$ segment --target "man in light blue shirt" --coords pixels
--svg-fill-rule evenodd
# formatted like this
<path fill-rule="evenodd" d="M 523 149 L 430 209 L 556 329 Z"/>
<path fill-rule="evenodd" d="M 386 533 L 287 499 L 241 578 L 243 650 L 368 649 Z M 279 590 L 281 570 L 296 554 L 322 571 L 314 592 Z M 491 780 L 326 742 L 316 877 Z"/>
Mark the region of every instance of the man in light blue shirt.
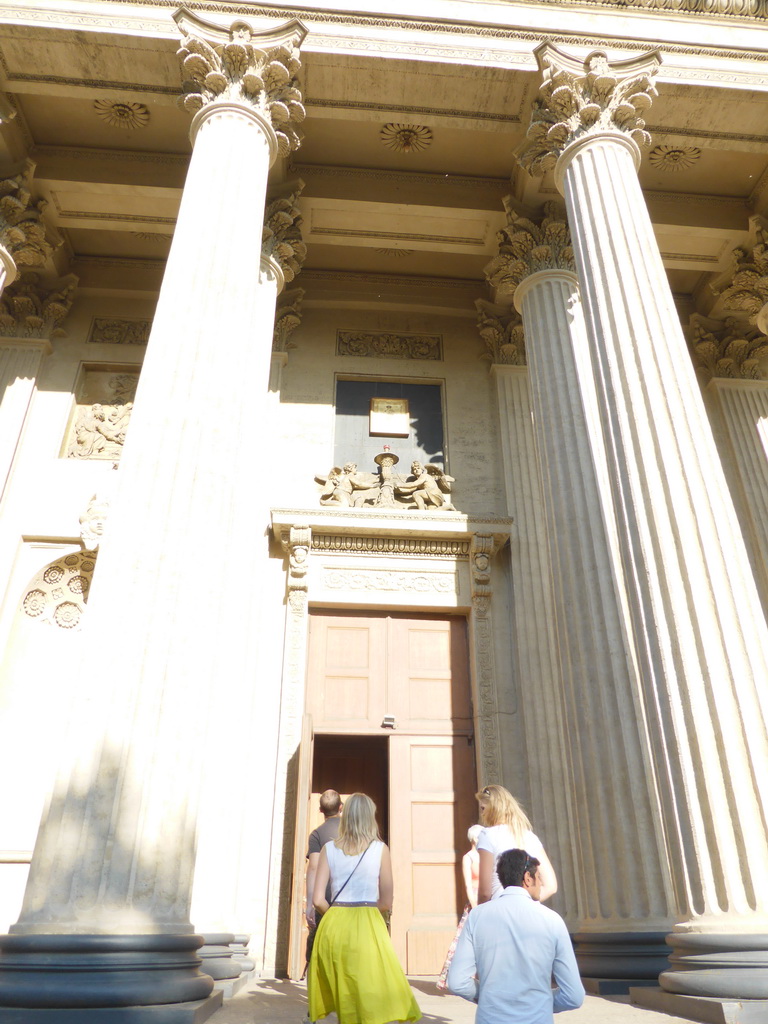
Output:
<path fill-rule="evenodd" d="M 553 1024 L 553 1013 L 580 1007 L 585 995 L 570 939 L 564 922 L 558 914 L 538 902 L 541 889 L 538 860 L 519 848 L 503 852 L 498 858 L 497 869 L 503 890 L 496 898 L 472 910 L 461 933 L 447 978 L 449 991 L 478 1004 L 475 1024 Z M 553 976 L 557 987 L 552 989 Z"/>

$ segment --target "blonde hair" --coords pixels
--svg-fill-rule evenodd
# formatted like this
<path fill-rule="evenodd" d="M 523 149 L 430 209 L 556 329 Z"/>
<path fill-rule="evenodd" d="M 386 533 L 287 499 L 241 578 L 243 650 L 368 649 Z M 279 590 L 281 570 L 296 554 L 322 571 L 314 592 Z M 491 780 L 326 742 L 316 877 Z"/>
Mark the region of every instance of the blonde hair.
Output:
<path fill-rule="evenodd" d="M 355 855 L 361 853 L 374 841 L 380 839 L 379 831 L 376 819 L 376 806 L 369 796 L 362 793 L 353 793 L 344 803 L 339 827 L 338 838 L 334 841 L 336 846 L 346 855 Z"/>
<path fill-rule="evenodd" d="M 518 847 L 522 847 L 525 832 L 531 830 L 531 824 L 522 807 L 507 789 L 499 785 L 492 784 L 485 787 L 475 795 L 476 799 L 483 802 L 487 805 L 485 811 L 481 813 L 481 824 L 486 827 L 491 827 L 495 825 L 507 825 Z"/>

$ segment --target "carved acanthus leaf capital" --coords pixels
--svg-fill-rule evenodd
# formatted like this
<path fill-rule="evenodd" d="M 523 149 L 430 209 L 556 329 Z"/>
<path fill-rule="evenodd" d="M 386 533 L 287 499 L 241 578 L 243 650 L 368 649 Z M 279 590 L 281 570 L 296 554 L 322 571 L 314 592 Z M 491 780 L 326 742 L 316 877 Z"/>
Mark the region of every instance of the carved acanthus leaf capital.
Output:
<path fill-rule="evenodd" d="M 521 316 L 516 310 L 486 302 L 485 300 L 476 300 L 478 332 L 486 347 L 486 351 L 483 356 L 495 364 L 522 366 L 526 364 L 524 330 Z"/>
<path fill-rule="evenodd" d="M 307 247 L 303 241 L 301 231 L 302 217 L 297 205 L 304 184 L 300 182 L 295 191 L 284 197 L 280 197 L 268 202 L 265 213 L 262 243 L 262 255 L 266 258 L 271 258 L 279 264 L 286 282 L 292 281 L 300 271 L 307 254 Z"/>
<path fill-rule="evenodd" d="M 755 216 L 751 222 L 753 244 L 733 250 L 734 266 L 731 284 L 722 291 L 722 302 L 725 309 L 745 311 L 748 315 L 751 324 L 756 324 L 761 331 L 765 331 L 768 326 L 768 222 Z"/>
<path fill-rule="evenodd" d="M 277 306 L 273 336 L 272 352 L 285 353 L 296 346 L 290 340 L 292 334 L 301 322 L 302 312 L 302 303 L 305 292 L 300 287 L 286 292 L 281 293 Z"/>
<path fill-rule="evenodd" d="M 617 132 L 631 136 L 638 144 L 645 145 L 650 142 L 643 117 L 656 93 L 653 79 L 660 63 L 660 55 L 657 50 L 626 60 L 611 62 L 603 51 L 595 51 L 582 61 L 565 53 L 550 43 L 544 43 L 535 51 L 544 79 L 533 107 L 532 120 L 525 139 L 516 153 L 520 162 L 531 174 L 540 175 L 553 167 L 567 145 L 582 136 L 607 132 Z"/>
<path fill-rule="evenodd" d="M 507 226 L 498 233 L 499 254 L 483 269 L 488 282 L 502 293 L 513 293 L 522 280 L 537 272 L 553 269 L 575 271 L 572 245 L 564 207 L 556 202 L 544 203 L 544 216 L 539 224 L 518 214 L 513 207 L 511 197 L 505 197 L 504 203 L 507 214 Z"/>
<path fill-rule="evenodd" d="M 759 364 L 768 356 L 768 338 L 755 327 L 731 317 L 721 321 L 694 314 L 690 319 L 690 345 L 695 367 L 704 382 L 708 383 L 713 378 L 764 380 Z"/>
<path fill-rule="evenodd" d="M 181 65 L 183 94 L 178 101 L 183 108 L 192 114 L 217 101 L 246 103 L 261 113 L 271 124 L 277 136 L 279 156 L 287 156 L 300 145 L 301 137 L 295 126 L 305 119 L 301 93 L 297 86 L 297 76 L 300 68 L 299 49 L 307 30 L 297 21 L 290 22 L 278 29 L 257 33 L 245 21 L 235 21 L 227 31 L 198 18 L 189 11 L 181 10 L 173 16 L 182 34 L 182 43 L 178 53 Z"/>
<path fill-rule="evenodd" d="M 46 239 L 47 229 L 42 216 L 47 205 L 44 200 L 34 201 L 31 192 L 31 181 L 35 165 L 29 161 L 18 174 L 0 180 L 0 242 L 10 254 L 18 267 L 42 267 L 53 252 L 56 246 Z"/>
<path fill-rule="evenodd" d="M 72 274 L 51 284 L 43 284 L 38 274 L 26 272 L 5 289 L 0 300 L 0 336 L 50 340 L 63 334 L 62 324 L 68 313 L 74 300 L 78 278 Z"/>

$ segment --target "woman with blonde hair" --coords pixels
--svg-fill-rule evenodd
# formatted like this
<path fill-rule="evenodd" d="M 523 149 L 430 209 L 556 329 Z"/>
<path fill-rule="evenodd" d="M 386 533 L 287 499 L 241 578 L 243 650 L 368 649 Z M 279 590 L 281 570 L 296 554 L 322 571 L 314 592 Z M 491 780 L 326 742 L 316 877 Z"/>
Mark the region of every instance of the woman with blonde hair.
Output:
<path fill-rule="evenodd" d="M 496 870 L 496 860 L 501 853 L 510 849 L 522 849 L 540 861 L 539 875 L 542 881 L 540 900 L 545 900 L 557 891 L 556 875 L 539 838 L 533 833 L 529 819 L 518 802 L 506 788 L 494 784 L 485 787 L 476 794 L 480 811 L 480 823 L 485 827 L 477 843 L 479 859 L 479 874 L 478 903 L 485 903 L 502 891 Z"/>
<path fill-rule="evenodd" d="M 381 1024 L 419 1020 L 421 1013 L 398 961 L 385 924 L 392 907 L 393 882 L 390 852 L 380 839 L 373 802 L 366 794 L 354 793 L 345 801 L 337 839 L 326 843 L 320 853 L 313 893 L 313 904 L 323 915 L 317 930 L 308 973 L 309 1020 L 313 1022 L 335 1012 L 340 1024 Z M 326 887 L 330 877 L 333 898 L 329 904 L 326 899 Z"/>

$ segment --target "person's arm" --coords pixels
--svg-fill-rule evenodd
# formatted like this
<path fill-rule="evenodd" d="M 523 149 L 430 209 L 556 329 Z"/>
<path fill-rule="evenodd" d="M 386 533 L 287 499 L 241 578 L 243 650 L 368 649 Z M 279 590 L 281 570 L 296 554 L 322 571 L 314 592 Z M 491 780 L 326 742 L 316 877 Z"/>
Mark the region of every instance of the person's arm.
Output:
<path fill-rule="evenodd" d="M 548 857 L 543 848 L 537 855 L 540 862 L 539 875 L 542 882 L 542 887 L 539 899 L 543 902 L 557 892 L 558 886 L 556 875 L 552 865 Z"/>
<path fill-rule="evenodd" d="M 462 870 L 468 904 L 473 908 L 477 905 L 477 894 L 475 893 L 472 875 L 472 865 L 473 859 L 472 850 L 463 856 L 462 861 Z"/>
<path fill-rule="evenodd" d="M 324 846 L 319 855 L 318 863 L 315 876 L 313 894 L 313 900 L 314 908 L 322 913 L 326 912 L 329 908 L 329 904 L 326 898 L 326 889 L 330 874 L 329 866 L 325 848 Z"/>
<path fill-rule="evenodd" d="M 482 849 L 478 849 L 479 861 L 478 905 L 484 903 L 491 899 L 492 891 L 492 884 L 495 865 L 495 857 L 491 851 Z"/>
<path fill-rule="evenodd" d="M 313 903 L 314 889 L 314 883 L 318 865 L 320 854 L 319 852 L 313 852 L 308 854 L 308 860 L 306 876 L 306 899 L 305 914 L 307 923 L 310 928 L 315 926 L 315 911 Z"/>
<path fill-rule="evenodd" d="M 472 936 L 474 914 L 470 914 L 461 933 L 451 962 L 446 981 L 448 989 L 454 994 L 473 1002 L 477 1002 L 479 991 L 477 976 L 477 967 Z"/>
<path fill-rule="evenodd" d="M 580 978 L 579 972 L 572 944 L 565 925 L 562 919 L 558 919 L 558 932 L 556 944 L 556 953 L 553 965 L 553 973 L 556 984 L 553 994 L 553 1012 L 558 1012 L 577 1009 L 582 1005 L 585 995 L 585 990 Z"/>
<path fill-rule="evenodd" d="M 393 904 L 393 877 L 390 852 L 387 846 L 383 845 L 382 849 L 379 880 L 379 890 L 378 907 L 381 912 L 383 917 L 388 920 Z"/>

